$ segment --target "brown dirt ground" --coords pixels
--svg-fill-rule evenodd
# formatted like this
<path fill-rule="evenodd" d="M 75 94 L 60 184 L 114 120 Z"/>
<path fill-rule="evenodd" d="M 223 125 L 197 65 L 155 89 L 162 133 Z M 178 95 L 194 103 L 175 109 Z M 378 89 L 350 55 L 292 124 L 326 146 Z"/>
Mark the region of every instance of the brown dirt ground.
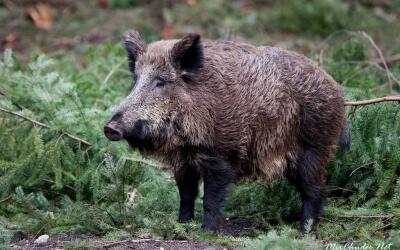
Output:
<path fill-rule="evenodd" d="M 24 239 L 10 246 L 14 249 L 25 250 L 35 250 L 64 249 L 66 246 L 70 245 L 69 249 L 71 249 L 71 243 L 76 242 L 80 247 L 74 249 L 109 249 L 118 250 L 127 249 L 150 250 L 154 249 L 161 250 L 176 250 L 190 249 L 194 250 L 207 249 L 212 249 L 219 250 L 228 249 L 225 246 L 208 242 L 196 242 L 190 241 L 168 240 L 139 239 L 116 241 L 107 241 L 97 237 L 81 235 L 79 236 L 67 236 L 51 237 L 47 243 L 39 245 L 34 243 L 34 239 Z M 255 229 L 257 230 L 266 231 L 267 225 L 256 221 L 250 217 L 244 218 L 231 218 L 226 220 L 223 224 L 219 233 L 220 235 L 243 236 L 251 236 L 251 234 Z M 79 244 L 79 242 L 84 242 L 83 244 Z"/>
<path fill-rule="evenodd" d="M 121 241 L 111 242 L 104 241 L 93 239 L 93 241 L 87 245 L 82 245 L 82 247 L 72 248 L 68 249 L 99 249 L 122 250 L 128 249 L 147 250 L 157 249 L 158 250 L 164 249 L 165 250 L 180 250 L 193 249 L 191 250 L 209 249 L 222 250 L 227 248 L 217 244 L 202 242 L 201 243 L 186 241 L 176 241 L 172 240 L 164 241 L 160 240 L 144 239 L 138 239 Z M 90 238 L 75 237 L 67 236 L 50 239 L 46 244 L 36 244 L 31 241 L 20 242 L 18 245 L 11 246 L 14 248 L 12 249 L 31 250 L 41 250 L 60 249 L 64 249 L 66 243 L 75 241 L 84 240 L 90 240 Z"/>

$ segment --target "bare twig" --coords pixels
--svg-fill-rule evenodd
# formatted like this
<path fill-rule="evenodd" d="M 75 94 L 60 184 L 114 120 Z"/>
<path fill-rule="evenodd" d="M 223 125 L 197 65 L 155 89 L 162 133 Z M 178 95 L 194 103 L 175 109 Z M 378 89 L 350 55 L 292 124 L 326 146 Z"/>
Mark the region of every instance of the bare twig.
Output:
<path fill-rule="evenodd" d="M 0 200 L 0 203 L 4 202 L 8 200 L 13 196 L 11 195 L 8 196 Z"/>
<path fill-rule="evenodd" d="M 341 190 L 347 192 L 353 192 L 353 193 L 357 191 L 349 189 L 348 189 L 340 187 L 335 187 L 333 186 L 329 188 L 328 191 L 332 191 Z"/>
<path fill-rule="evenodd" d="M 351 120 L 354 118 L 354 117 L 358 107 L 360 106 L 352 106 L 352 109 L 348 116 L 350 121 Z"/>
<path fill-rule="evenodd" d="M 364 164 L 358 167 L 351 172 L 349 176 L 351 176 L 358 170 L 362 168 L 371 169 L 369 166 L 374 164 L 375 163 L 377 162 L 370 162 L 365 164 Z"/>
<path fill-rule="evenodd" d="M 26 120 L 32 123 L 41 127 L 42 127 L 46 128 L 51 129 L 51 126 L 48 125 L 32 119 L 30 118 L 17 113 L 0 107 L 0 111 L 6 113 L 14 115 Z"/>
<path fill-rule="evenodd" d="M 129 243 L 139 243 L 150 242 L 154 242 L 173 243 L 187 243 L 190 241 L 184 240 L 166 240 L 148 239 L 133 239 L 129 240 L 126 240 L 110 242 L 109 243 L 96 246 L 96 247 L 100 247 L 105 248 L 112 247 L 120 244 Z"/>
<path fill-rule="evenodd" d="M 399 87 L 400 85 L 400 79 L 397 78 L 391 71 L 387 71 L 384 67 L 382 68 L 379 64 L 371 62 L 367 62 L 372 66 L 374 66 L 378 68 L 378 69 L 383 71 L 390 76 L 392 80 L 396 82 Z"/>
<path fill-rule="evenodd" d="M 140 163 L 155 167 L 160 168 L 160 165 L 154 162 L 142 159 L 130 157 L 122 156 L 123 159 L 133 162 Z"/>
<path fill-rule="evenodd" d="M 353 219 L 351 218 L 358 219 L 389 219 L 393 217 L 395 215 L 389 214 L 385 214 L 387 215 L 334 215 L 335 217 L 340 218 L 348 218 Z"/>
<path fill-rule="evenodd" d="M 35 120 L 17 113 L 0 107 L 0 112 L 1 112 L 17 116 L 38 126 L 50 129 L 54 129 L 51 126 Z M 91 146 L 91 144 L 85 140 L 82 139 L 68 132 L 62 131 L 61 133 L 66 136 L 78 142 L 88 146 Z"/>
<path fill-rule="evenodd" d="M 388 82 L 389 93 L 392 93 L 392 88 L 393 86 L 392 79 L 389 68 L 388 67 L 382 52 L 371 37 L 366 32 L 362 31 L 361 34 L 364 38 L 365 37 L 377 52 L 383 64 L 387 74 Z"/>
<path fill-rule="evenodd" d="M 390 101 L 400 101 L 400 96 L 387 96 L 385 97 L 372 99 L 368 100 L 358 101 L 349 101 L 345 102 L 345 106 L 363 106 L 373 104 Z"/>
<path fill-rule="evenodd" d="M 44 178 L 43 180 L 49 183 L 55 184 L 55 181 L 54 181 L 49 178 Z M 66 187 L 76 192 L 77 192 L 76 188 L 73 187 L 67 184 L 68 185 L 63 185 Z"/>

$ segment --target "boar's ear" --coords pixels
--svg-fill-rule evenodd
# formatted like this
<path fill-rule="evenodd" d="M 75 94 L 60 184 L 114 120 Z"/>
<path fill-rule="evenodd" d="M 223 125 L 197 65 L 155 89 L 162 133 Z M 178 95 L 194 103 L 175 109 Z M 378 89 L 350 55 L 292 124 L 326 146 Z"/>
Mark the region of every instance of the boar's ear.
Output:
<path fill-rule="evenodd" d="M 144 52 L 146 48 L 146 44 L 145 43 L 140 36 L 139 32 L 135 31 L 136 30 L 132 30 L 127 32 L 123 35 L 123 42 L 127 51 L 128 57 L 128 62 L 130 71 L 133 73 L 135 69 L 135 63 L 139 55 L 143 53 Z"/>
<path fill-rule="evenodd" d="M 200 39 L 200 35 L 196 34 L 188 34 L 179 41 L 174 45 L 171 51 L 171 57 L 174 67 L 181 71 L 182 78 L 186 81 L 194 80 L 202 67 L 203 67 L 203 48 Z"/>

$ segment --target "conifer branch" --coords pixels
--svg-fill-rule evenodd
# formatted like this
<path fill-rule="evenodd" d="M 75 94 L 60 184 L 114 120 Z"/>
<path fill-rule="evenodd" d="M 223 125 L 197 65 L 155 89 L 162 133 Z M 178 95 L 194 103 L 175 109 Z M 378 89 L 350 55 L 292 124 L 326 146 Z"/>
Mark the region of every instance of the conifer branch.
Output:
<path fill-rule="evenodd" d="M 345 102 L 345 106 L 363 106 L 368 105 L 375 104 L 383 102 L 392 101 L 396 101 L 400 102 L 400 96 L 387 96 L 385 97 L 372 99 L 360 101 L 349 101 Z"/>
<path fill-rule="evenodd" d="M 17 116 L 38 126 L 43 127 L 49 129 L 54 129 L 51 126 L 35 120 L 20 114 L 6 109 L 0 107 L 0 112 L 1 112 Z M 85 140 L 82 139 L 68 132 L 62 131 L 61 130 L 62 135 L 64 135 L 78 142 L 88 146 L 91 146 L 91 144 Z"/>

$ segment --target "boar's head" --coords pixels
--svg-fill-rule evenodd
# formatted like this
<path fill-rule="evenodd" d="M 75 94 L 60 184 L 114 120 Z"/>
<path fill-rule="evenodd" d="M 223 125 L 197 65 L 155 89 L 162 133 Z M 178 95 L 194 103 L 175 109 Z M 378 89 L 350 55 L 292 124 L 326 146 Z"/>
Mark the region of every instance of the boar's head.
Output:
<path fill-rule="evenodd" d="M 109 140 L 116 141 L 124 139 L 134 148 L 138 149 L 143 153 L 151 153 L 161 149 L 170 144 L 179 143 L 179 131 L 182 125 L 182 118 L 186 106 L 192 104 L 192 88 L 196 78 L 203 66 L 203 51 L 199 34 L 188 34 L 180 40 L 163 40 L 146 45 L 137 31 L 129 31 L 124 35 L 123 40 L 127 52 L 129 68 L 132 74 L 134 86 L 130 93 L 115 110 L 111 118 L 104 128 L 104 133 Z"/>

